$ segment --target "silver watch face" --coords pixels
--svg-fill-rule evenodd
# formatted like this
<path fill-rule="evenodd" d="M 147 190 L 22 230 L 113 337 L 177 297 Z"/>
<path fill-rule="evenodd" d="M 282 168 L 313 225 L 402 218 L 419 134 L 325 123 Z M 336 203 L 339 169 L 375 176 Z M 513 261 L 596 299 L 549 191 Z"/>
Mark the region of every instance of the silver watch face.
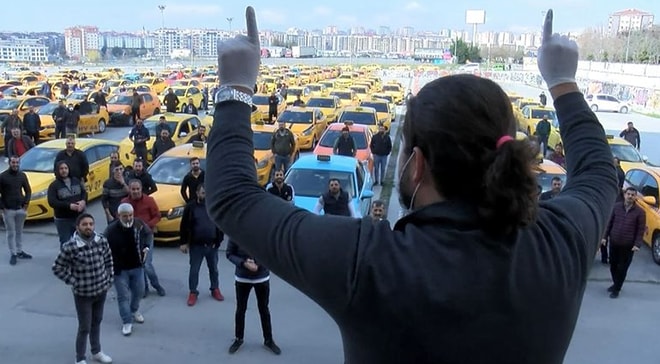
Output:
<path fill-rule="evenodd" d="M 234 89 L 227 87 L 221 87 L 218 91 L 216 98 L 217 101 L 222 101 L 226 100 L 231 99 L 234 94 Z"/>

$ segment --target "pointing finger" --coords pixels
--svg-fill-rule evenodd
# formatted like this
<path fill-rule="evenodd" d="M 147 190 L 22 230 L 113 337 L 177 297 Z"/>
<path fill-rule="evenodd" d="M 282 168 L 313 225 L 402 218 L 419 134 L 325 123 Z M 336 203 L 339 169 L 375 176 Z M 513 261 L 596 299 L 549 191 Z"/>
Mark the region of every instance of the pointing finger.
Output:
<path fill-rule="evenodd" d="M 247 34 L 248 39 L 249 37 L 250 42 L 258 46 L 260 44 L 255 12 L 252 6 L 248 6 L 246 9 L 246 16 Z"/>
<path fill-rule="evenodd" d="M 543 31 L 543 43 L 547 42 L 551 39 L 553 32 L 553 10 L 549 9 L 547 12 L 544 24 Z"/>

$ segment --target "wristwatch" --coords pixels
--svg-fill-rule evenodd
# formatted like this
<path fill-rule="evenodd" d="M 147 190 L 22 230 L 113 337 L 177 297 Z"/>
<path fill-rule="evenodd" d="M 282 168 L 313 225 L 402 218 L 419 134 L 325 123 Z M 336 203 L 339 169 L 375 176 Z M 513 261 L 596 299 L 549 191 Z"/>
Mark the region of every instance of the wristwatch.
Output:
<path fill-rule="evenodd" d="M 223 102 L 232 100 L 242 102 L 251 106 L 253 105 L 252 96 L 247 93 L 239 91 L 231 87 L 225 86 L 221 86 L 218 90 L 215 99 L 215 104 Z"/>

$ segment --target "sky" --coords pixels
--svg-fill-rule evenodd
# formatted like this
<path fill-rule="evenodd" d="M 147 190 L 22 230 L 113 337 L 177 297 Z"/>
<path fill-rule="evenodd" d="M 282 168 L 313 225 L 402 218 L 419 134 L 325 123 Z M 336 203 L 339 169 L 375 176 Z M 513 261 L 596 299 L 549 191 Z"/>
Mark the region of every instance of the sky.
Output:
<path fill-rule="evenodd" d="M 103 2 L 98 7 L 88 0 L 67 0 L 64 7 L 60 1 L 43 1 L 33 3 L 39 9 L 27 18 L 40 21 L 26 21 L 25 16 L 5 16 L 0 26 L 1 31 L 63 31 L 67 26 L 82 25 L 95 25 L 101 30 L 130 31 L 152 30 L 161 27 L 161 15 L 158 5 L 165 5 L 164 16 L 165 26 L 173 28 L 200 28 L 229 29 L 227 18 L 233 18 L 232 29 L 245 28 L 245 5 L 252 5 L 255 9 L 260 30 L 284 30 L 295 27 L 303 29 L 322 29 L 333 24 L 341 30 L 361 26 L 367 29 L 376 29 L 380 26 L 388 26 L 393 30 L 406 26 L 413 26 L 416 31 L 437 31 L 441 29 L 470 30 L 471 26 L 465 24 L 465 12 L 469 9 L 486 10 L 486 24 L 478 26 L 480 30 L 524 32 L 540 30 L 545 9 L 541 4 L 554 7 L 555 30 L 563 32 L 576 32 L 586 28 L 605 26 L 610 13 L 628 8 L 635 8 L 654 13 L 657 18 L 656 23 L 660 23 L 660 0 L 595 1 L 591 0 L 556 0 L 550 1 L 510 0 L 469 0 L 465 1 L 435 0 L 336 0 L 325 2 L 302 0 L 252 0 L 251 4 L 240 1 L 198 0 L 116 0 Z M 20 2 L 11 1 L 3 6 L 7 14 L 17 14 L 26 9 Z M 47 22 L 39 19 L 47 13 Z"/>

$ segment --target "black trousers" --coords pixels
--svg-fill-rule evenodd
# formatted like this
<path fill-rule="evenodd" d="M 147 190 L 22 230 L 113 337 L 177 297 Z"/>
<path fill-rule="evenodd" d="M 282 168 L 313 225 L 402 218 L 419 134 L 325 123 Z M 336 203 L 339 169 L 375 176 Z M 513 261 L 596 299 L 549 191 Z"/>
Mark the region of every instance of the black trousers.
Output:
<path fill-rule="evenodd" d="M 250 291 L 254 288 L 257 301 L 257 305 L 260 317 L 264 340 L 272 340 L 272 333 L 271 318 L 269 310 L 269 294 L 270 292 L 269 281 L 254 284 L 252 283 L 246 283 L 235 281 L 237 306 L 235 316 L 235 337 L 238 339 L 244 339 L 245 317 Z"/>
<path fill-rule="evenodd" d="M 26 135 L 32 139 L 35 145 L 39 144 L 39 132 L 34 133 L 26 132 Z"/>
<path fill-rule="evenodd" d="M 66 137 L 65 126 L 63 123 L 59 125 L 57 124 L 56 123 L 55 132 L 55 138 L 57 139 L 64 138 Z"/>
<path fill-rule="evenodd" d="M 620 246 L 610 244 L 609 255 L 611 276 L 614 284 L 614 291 L 620 291 L 627 275 L 627 272 L 632 261 L 634 253 L 632 250 L 633 246 L 632 245 Z"/>
<path fill-rule="evenodd" d="M 88 338 L 90 342 L 92 355 L 101 352 L 100 335 L 100 326 L 103 318 L 104 306 L 106 298 L 106 292 L 96 297 L 83 297 L 74 295 L 74 299 L 78 320 L 78 330 L 76 340 L 76 361 L 80 361 L 85 360 L 86 346 Z"/>
<path fill-rule="evenodd" d="M 270 124 L 274 123 L 274 118 L 276 119 L 278 115 L 278 110 L 276 109 L 269 109 L 268 123 Z"/>
<path fill-rule="evenodd" d="M 131 111 L 131 116 L 133 120 L 133 124 L 135 124 L 138 119 L 140 119 L 140 108 L 138 107 L 133 107 Z"/>

